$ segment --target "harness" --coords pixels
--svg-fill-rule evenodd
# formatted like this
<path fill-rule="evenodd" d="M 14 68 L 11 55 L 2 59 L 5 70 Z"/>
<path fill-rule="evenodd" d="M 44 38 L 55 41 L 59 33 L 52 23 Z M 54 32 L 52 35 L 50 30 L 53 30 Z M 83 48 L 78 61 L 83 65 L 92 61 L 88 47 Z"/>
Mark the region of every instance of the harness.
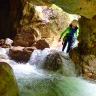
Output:
<path fill-rule="evenodd" d="M 75 32 L 76 32 L 77 28 L 77 27 L 73 29 L 70 25 L 70 27 L 69 31 L 70 29 L 69 34 L 68 32 L 65 36 L 64 35 L 63 42 L 65 39 L 72 40 L 73 37 Z"/>

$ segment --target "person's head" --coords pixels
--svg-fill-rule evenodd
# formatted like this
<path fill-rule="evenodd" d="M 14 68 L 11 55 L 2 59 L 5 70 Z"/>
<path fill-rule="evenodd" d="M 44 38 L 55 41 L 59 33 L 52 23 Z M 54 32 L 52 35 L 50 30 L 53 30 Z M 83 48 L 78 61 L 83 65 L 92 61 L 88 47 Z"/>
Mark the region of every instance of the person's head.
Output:
<path fill-rule="evenodd" d="M 76 27 L 78 23 L 78 20 L 74 19 L 71 24 L 72 24 L 72 26 Z"/>

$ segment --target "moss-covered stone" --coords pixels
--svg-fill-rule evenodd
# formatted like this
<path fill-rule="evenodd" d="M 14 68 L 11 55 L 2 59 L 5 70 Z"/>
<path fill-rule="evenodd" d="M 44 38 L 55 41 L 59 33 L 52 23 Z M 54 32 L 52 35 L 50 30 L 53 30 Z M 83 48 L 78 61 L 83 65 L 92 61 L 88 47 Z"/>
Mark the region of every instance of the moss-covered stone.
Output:
<path fill-rule="evenodd" d="M 0 96 L 18 96 L 18 89 L 16 81 L 11 67 L 6 63 L 4 62 L 0 62 Z"/>

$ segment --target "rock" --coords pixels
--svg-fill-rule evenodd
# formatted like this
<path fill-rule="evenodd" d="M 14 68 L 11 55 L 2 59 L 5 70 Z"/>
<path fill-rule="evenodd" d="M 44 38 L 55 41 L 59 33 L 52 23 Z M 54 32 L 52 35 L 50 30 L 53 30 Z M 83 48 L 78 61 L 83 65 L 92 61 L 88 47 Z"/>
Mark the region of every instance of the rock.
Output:
<path fill-rule="evenodd" d="M 42 50 L 46 48 L 49 48 L 50 47 L 46 40 L 45 39 L 41 39 L 37 41 L 38 42 L 33 43 L 32 47 L 36 47 L 38 49 Z"/>
<path fill-rule="evenodd" d="M 39 6 L 35 6 L 34 8 L 35 12 L 35 16 L 34 17 L 38 20 L 42 21 L 44 17 L 43 16 L 43 9 Z"/>
<path fill-rule="evenodd" d="M 3 43 L 2 48 L 10 48 L 10 45 L 6 44 L 4 44 Z"/>
<path fill-rule="evenodd" d="M 25 47 L 29 47 L 35 42 L 37 37 L 38 37 L 38 32 L 34 29 L 30 27 L 21 27 L 23 28 L 19 28 L 18 31 L 18 32 L 14 40 L 14 46 L 20 46 Z"/>
<path fill-rule="evenodd" d="M 72 60 L 75 64 L 77 72 L 78 72 L 78 75 L 82 75 L 86 78 L 90 78 L 91 79 L 96 80 L 96 56 L 92 54 L 83 54 L 81 53 L 80 55 L 80 50 L 78 50 L 78 46 L 76 49 L 75 47 L 72 51 L 71 49 L 69 54 Z"/>
<path fill-rule="evenodd" d="M 8 54 L 11 59 L 16 61 L 17 62 L 28 62 L 29 58 L 30 60 L 31 53 L 32 53 L 34 49 L 31 47 L 27 47 L 29 48 L 25 47 L 26 48 L 23 47 L 17 46 L 19 47 L 14 47 L 10 49 L 9 50 L 9 54 Z"/>
<path fill-rule="evenodd" d="M 5 40 L 4 39 L 0 39 L 0 46 L 2 46 L 5 42 Z"/>
<path fill-rule="evenodd" d="M 94 16 L 96 15 L 96 11 L 95 10 L 96 6 L 96 2 L 93 1 L 95 0 L 80 0 L 79 2 L 76 0 L 63 0 L 63 3 L 62 0 L 46 0 L 48 1 L 54 4 L 55 4 L 60 7 L 67 12 L 70 13 L 78 14 L 87 18 L 91 18 L 90 19 Z"/>
<path fill-rule="evenodd" d="M 36 48 L 34 47 L 25 47 L 23 50 L 23 51 L 31 54 Z"/>
<path fill-rule="evenodd" d="M 0 96 L 19 96 L 18 93 L 18 87 L 13 73 L 12 69 L 8 64 L 4 62 L 0 62 Z"/>
<path fill-rule="evenodd" d="M 25 1 L 23 2 L 24 4 L 22 5 L 24 9 L 22 9 L 23 13 L 23 15 L 21 19 L 20 20 L 18 27 L 16 27 L 17 31 L 16 33 L 17 33 L 15 38 L 14 41 L 14 46 L 30 47 L 34 42 L 40 39 L 45 38 L 48 42 L 49 43 L 51 44 L 49 45 L 55 45 L 54 42 L 56 42 L 59 37 L 60 33 L 68 26 L 68 22 L 66 21 L 70 21 L 69 17 L 67 13 L 63 12 L 63 10 L 57 10 L 54 8 L 46 6 L 33 5 L 33 2 L 29 1 Z M 36 2 L 35 0 L 34 2 Z"/>
<path fill-rule="evenodd" d="M 68 55 L 64 54 L 64 52 L 59 51 L 52 49 L 48 52 L 50 53 L 45 57 L 44 63 L 44 67 L 42 68 L 47 69 L 53 71 L 56 73 L 63 74 L 61 75 L 68 76 L 76 76 L 75 64 L 74 64 Z"/>
<path fill-rule="evenodd" d="M 5 40 L 5 44 L 10 45 L 8 46 L 12 46 L 13 40 L 9 39 L 11 38 L 6 38 Z"/>
<path fill-rule="evenodd" d="M 1 44 L 2 48 L 8 48 L 12 46 L 13 40 L 9 39 L 11 38 L 7 38 L 4 40 L 5 39 L 1 39 L 1 43 L 3 44 Z"/>
<path fill-rule="evenodd" d="M 54 50 L 50 50 L 49 56 L 48 54 L 47 56 L 44 63 L 44 68 L 47 69 L 54 71 L 55 71 L 59 70 L 62 66 L 62 61 L 60 55 L 57 51 Z"/>

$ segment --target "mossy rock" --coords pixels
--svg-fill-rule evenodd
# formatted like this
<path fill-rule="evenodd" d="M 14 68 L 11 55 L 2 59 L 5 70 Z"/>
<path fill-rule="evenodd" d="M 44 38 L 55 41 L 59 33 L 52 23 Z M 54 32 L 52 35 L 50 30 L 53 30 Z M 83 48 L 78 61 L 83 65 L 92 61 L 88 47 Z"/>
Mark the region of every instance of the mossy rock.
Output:
<path fill-rule="evenodd" d="M 4 62 L 0 62 L 0 96 L 18 96 L 18 87 L 13 73 L 12 69 L 9 64 L 8 64 Z"/>

